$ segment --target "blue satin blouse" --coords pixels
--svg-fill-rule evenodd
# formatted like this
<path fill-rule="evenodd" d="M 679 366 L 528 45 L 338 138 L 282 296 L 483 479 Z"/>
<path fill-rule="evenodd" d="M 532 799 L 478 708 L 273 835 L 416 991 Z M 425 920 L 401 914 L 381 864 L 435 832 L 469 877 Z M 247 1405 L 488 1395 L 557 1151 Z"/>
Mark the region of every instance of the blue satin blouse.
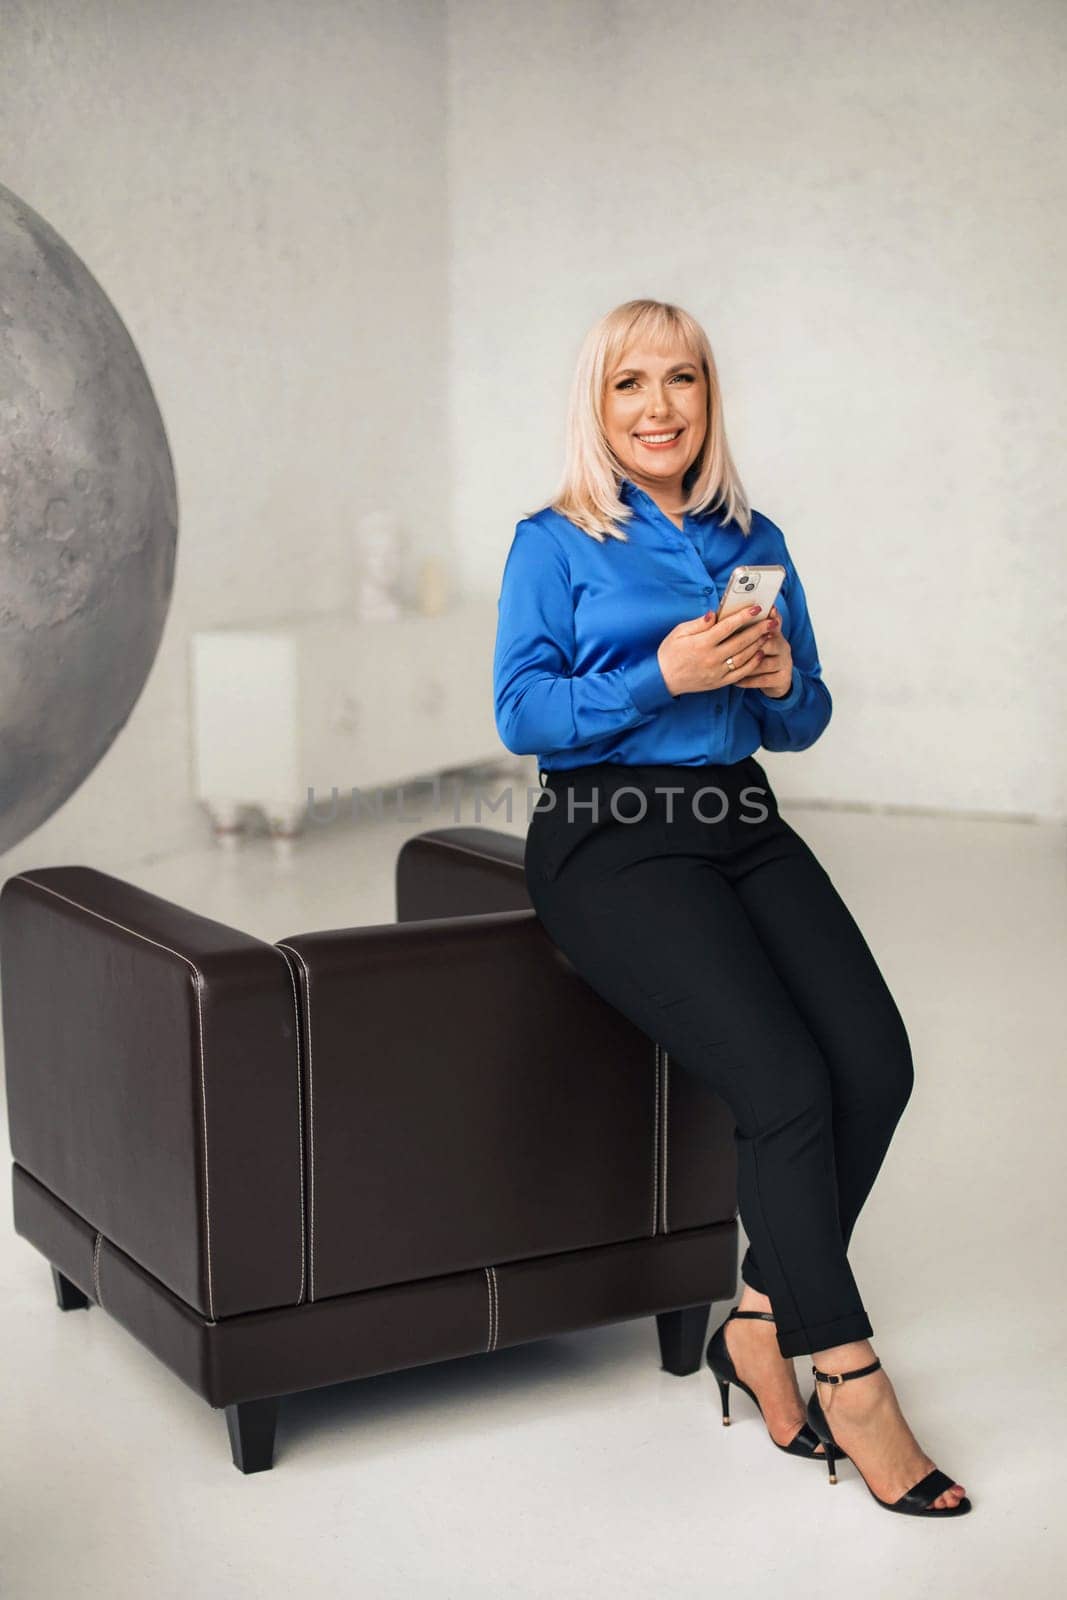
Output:
<path fill-rule="evenodd" d="M 518 522 L 502 575 L 493 668 L 495 721 L 504 746 L 516 754 L 536 754 L 540 771 L 562 770 L 596 763 L 700 765 L 738 762 L 762 746 L 769 751 L 802 750 L 813 744 L 831 719 L 832 699 L 824 681 L 803 587 L 779 527 L 755 510 L 748 536 L 713 512 L 686 515 L 682 530 L 633 481 L 623 478 L 619 494 L 634 514 L 624 525 L 629 540 L 597 542 L 568 519 L 548 508 Z M 783 564 L 787 575 L 776 603 L 794 661 L 789 693 L 777 700 L 756 689 L 731 686 L 671 696 L 656 657 L 661 640 L 676 624 L 715 609 L 735 565 Z"/>

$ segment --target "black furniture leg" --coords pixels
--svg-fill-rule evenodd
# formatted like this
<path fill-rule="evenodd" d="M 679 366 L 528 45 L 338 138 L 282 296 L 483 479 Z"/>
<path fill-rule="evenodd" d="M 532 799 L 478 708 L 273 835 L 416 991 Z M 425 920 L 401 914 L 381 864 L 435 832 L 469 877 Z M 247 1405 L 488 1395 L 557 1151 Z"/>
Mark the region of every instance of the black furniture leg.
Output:
<path fill-rule="evenodd" d="M 59 1271 L 56 1267 L 52 1266 L 51 1271 L 58 1305 L 61 1310 L 67 1311 L 75 1309 L 88 1308 L 90 1304 L 89 1297 Z"/>
<path fill-rule="evenodd" d="M 662 1368 L 675 1375 L 687 1375 L 699 1370 L 703 1355 L 703 1347 L 712 1303 L 705 1304 L 659 1313 L 656 1317 Z"/>
<path fill-rule="evenodd" d="M 225 1411 L 234 1465 L 245 1474 L 272 1469 L 275 1433 L 279 1401 L 276 1396 L 228 1405 Z"/>

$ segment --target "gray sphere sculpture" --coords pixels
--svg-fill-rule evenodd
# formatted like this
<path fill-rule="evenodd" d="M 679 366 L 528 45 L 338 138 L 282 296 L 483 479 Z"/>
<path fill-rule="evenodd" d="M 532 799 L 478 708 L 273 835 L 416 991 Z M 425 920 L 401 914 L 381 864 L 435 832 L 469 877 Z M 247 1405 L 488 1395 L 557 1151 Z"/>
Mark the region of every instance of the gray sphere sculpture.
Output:
<path fill-rule="evenodd" d="M 177 505 L 173 467 L 160 412 L 136 348 L 115 309 L 84 264 L 47 222 L 0 184 L 0 853 L 9 849 L 52 815 L 89 775 L 126 723 L 154 662 L 170 602 L 176 553 Z"/>

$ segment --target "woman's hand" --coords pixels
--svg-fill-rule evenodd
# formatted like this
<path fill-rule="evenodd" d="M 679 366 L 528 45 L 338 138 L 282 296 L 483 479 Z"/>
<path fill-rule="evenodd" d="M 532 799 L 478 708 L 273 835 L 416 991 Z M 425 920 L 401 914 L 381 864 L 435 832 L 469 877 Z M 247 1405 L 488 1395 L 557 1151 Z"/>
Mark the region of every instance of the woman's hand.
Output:
<path fill-rule="evenodd" d="M 662 641 L 656 655 L 667 687 L 674 696 L 732 685 L 759 687 L 769 694 L 785 695 L 791 681 L 792 659 L 788 644 L 780 635 L 780 617 L 773 606 L 767 618 L 754 618 L 750 607 L 736 609 L 718 621 L 715 612 L 678 624 Z M 763 671 L 766 656 L 771 655 L 772 666 Z M 726 664 L 729 656 L 733 668 Z"/>
<path fill-rule="evenodd" d="M 793 661 L 790 645 L 781 631 L 780 620 L 776 607 L 772 607 L 769 616 L 775 619 L 778 624 L 762 643 L 762 659 L 754 664 L 754 669 L 747 674 L 729 679 L 737 686 L 757 688 L 772 698 L 784 698 L 791 688 Z"/>

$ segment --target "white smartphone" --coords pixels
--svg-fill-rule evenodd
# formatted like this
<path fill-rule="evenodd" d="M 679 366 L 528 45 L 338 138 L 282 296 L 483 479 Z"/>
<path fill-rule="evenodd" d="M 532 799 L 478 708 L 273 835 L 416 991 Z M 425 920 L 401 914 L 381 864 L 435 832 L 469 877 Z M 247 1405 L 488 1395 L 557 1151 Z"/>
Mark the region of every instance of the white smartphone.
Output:
<path fill-rule="evenodd" d="M 785 569 L 781 564 L 764 566 L 738 566 L 732 573 L 717 613 L 717 620 L 721 620 L 727 614 L 755 604 L 760 604 L 760 614 L 751 616 L 751 621 L 755 622 L 767 616 L 777 597 L 785 577 Z"/>

